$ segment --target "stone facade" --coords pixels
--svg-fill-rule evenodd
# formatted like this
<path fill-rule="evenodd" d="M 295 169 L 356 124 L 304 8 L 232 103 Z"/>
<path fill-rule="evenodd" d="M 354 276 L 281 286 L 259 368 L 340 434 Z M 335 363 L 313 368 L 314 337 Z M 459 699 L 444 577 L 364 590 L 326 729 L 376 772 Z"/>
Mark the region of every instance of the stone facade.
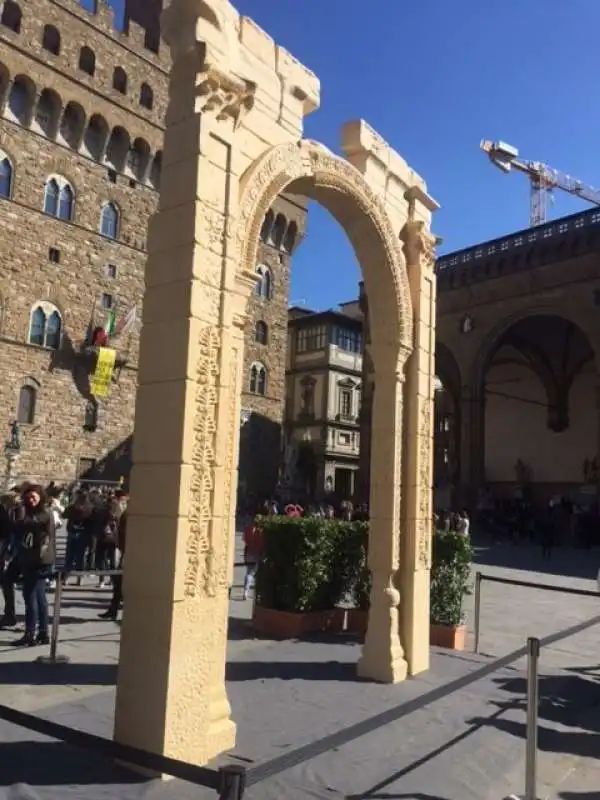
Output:
<path fill-rule="evenodd" d="M 291 195 L 283 195 L 276 200 L 266 217 L 261 234 L 256 268 L 258 279 L 255 291 L 249 298 L 245 334 L 244 380 L 242 386 L 242 401 L 239 468 L 239 499 L 242 506 L 252 509 L 274 493 L 279 480 L 282 451 L 282 428 L 285 399 L 285 369 L 287 342 L 287 314 L 292 256 L 301 241 L 305 230 L 306 214 L 306 199 Z"/>
<path fill-rule="evenodd" d="M 553 496 L 567 494 L 584 506 L 596 497 L 600 481 L 600 403 L 599 399 L 600 339 L 597 322 L 600 299 L 600 211 L 592 209 L 442 256 L 436 263 L 438 293 L 435 364 L 438 381 L 433 425 L 435 433 L 435 498 L 438 508 L 474 507 L 488 495 L 504 500 L 527 495 L 532 502 L 544 504 Z M 369 436 L 373 395 L 372 367 L 365 363 L 361 439 L 360 497 L 368 498 L 370 469 Z M 368 311 L 367 297 L 362 291 L 363 308 Z"/>
<path fill-rule="evenodd" d="M 286 378 L 286 408 L 285 421 L 286 457 L 284 487 L 291 499 L 311 502 L 325 500 L 336 503 L 354 498 L 360 446 L 359 420 L 361 403 L 363 346 L 362 335 L 362 315 L 357 302 L 342 304 L 338 311 L 312 312 L 299 308 L 290 309 L 288 327 L 288 348 Z"/>
<path fill-rule="evenodd" d="M 116 481 L 128 468 L 136 388 L 138 332 L 116 341 L 119 363 L 109 398 L 100 400 L 90 416 L 90 375 L 95 368 L 94 357 L 81 352 L 91 324 L 103 325 L 110 305 L 119 317 L 141 302 L 148 220 L 157 207 L 164 114 L 166 109 L 168 60 L 165 47 L 159 55 L 144 47 L 145 29 L 132 22 L 127 35 L 114 30 L 111 10 L 101 2 L 97 14 L 89 14 L 75 2 L 30 1 L 20 4 L 4 0 L 0 24 L 0 109 L 0 159 L 4 166 L 0 205 L 0 291 L 2 308 L 0 356 L 0 430 L 7 439 L 10 421 L 21 418 L 21 453 L 15 466 L 16 476 L 68 482 L 82 473 Z M 41 343 L 31 315 L 41 305 L 48 318 L 56 310 L 60 316 L 60 336 Z M 108 202 L 118 211 L 116 230 L 101 230 L 101 215 Z M 49 183 L 54 177 L 62 192 L 63 206 L 53 208 Z M 114 88 L 116 68 L 121 67 L 127 83 Z M 140 104 L 143 81 L 147 85 L 146 106 Z"/>
<path fill-rule="evenodd" d="M 137 373 L 138 332 L 116 341 L 119 365 L 109 398 L 100 400 L 91 426 L 89 378 L 95 367 L 94 356 L 80 353 L 91 323 L 103 325 L 111 303 L 118 318 L 136 305 L 141 311 L 149 218 L 157 210 L 171 53 L 158 36 L 161 2 L 130 0 L 118 21 L 105 3 L 99 2 L 95 13 L 89 13 L 75 0 L 30 0 L 20 3 L 4 0 L 0 23 L 0 161 L 10 173 L 0 187 L 0 376 L 0 436 L 8 436 L 9 424 L 21 415 L 21 451 L 14 476 L 69 482 L 79 476 L 116 480 L 129 472 Z M 249 378 L 244 387 L 245 407 L 267 422 L 254 427 L 263 436 L 265 427 L 272 432 L 269 464 L 261 464 L 273 487 L 279 454 L 283 400 L 285 332 L 290 257 L 303 232 L 305 211 L 299 198 L 280 198 L 275 201 L 273 220 L 283 210 L 286 222 L 280 239 L 281 219 L 274 237 L 263 245 L 259 260 L 272 270 L 272 297 L 253 299 L 248 324 L 245 375 L 256 360 L 265 364 L 269 374 L 266 397 L 250 393 Z M 60 313 L 61 335 L 57 350 L 31 342 L 31 314 L 40 302 Z M 45 214 L 45 186 L 53 178 L 73 192 L 72 208 Z M 110 203 L 119 211 L 116 231 L 102 236 L 101 216 L 104 205 Z M 257 345 L 254 335 L 258 319 L 267 321 L 269 336 L 267 345 Z M 20 387 L 27 386 L 22 405 L 32 397 L 36 408 L 19 410 Z"/>
<path fill-rule="evenodd" d="M 475 504 L 485 486 L 498 497 L 513 497 L 525 490 L 535 502 L 546 502 L 554 493 L 595 496 L 600 462 L 598 400 L 600 339 L 597 319 L 600 302 L 600 210 L 592 209 L 440 257 L 436 266 L 439 293 L 436 356 L 436 371 L 444 387 L 443 410 L 438 419 L 446 444 L 438 453 L 438 482 L 452 493 L 454 503 Z M 446 465 L 439 464 L 439 458 L 448 457 Z"/>

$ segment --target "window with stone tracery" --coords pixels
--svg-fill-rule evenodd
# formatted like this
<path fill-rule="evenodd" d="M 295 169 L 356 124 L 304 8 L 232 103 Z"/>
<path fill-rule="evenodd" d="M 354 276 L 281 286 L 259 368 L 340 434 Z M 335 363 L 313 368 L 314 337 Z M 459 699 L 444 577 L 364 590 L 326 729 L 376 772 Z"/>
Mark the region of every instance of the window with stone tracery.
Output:
<path fill-rule="evenodd" d="M 261 362 L 256 362 L 251 366 L 250 373 L 249 389 L 250 393 L 265 396 L 267 391 L 267 371 L 265 366 Z"/>
<path fill-rule="evenodd" d="M 57 350 L 60 346 L 62 330 L 62 318 L 58 309 L 52 304 L 46 301 L 41 301 L 36 304 L 32 310 L 30 320 L 28 339 L 29 344 L 41 346 Z"/>
<path fill-rule="evenodd" d="M 107 203 L 102 207 L 100 226 L 100 231 L 102 235 L 112 239 L 116 239 L 118 235 L 119 217 L 119 211 L 117 207 L 114 203 Z"/>
<path fill-rule="evenodd" d="M 257 276 L 257 283 L 255 289 L 255 294 L 256 296 L 266 300 L 271 299 L 273 286 L 272 285 L 272 278 L 270 269 L 267 266 L 259 265 L 256 270 Z"/>
<path fill-rule="evenodd" d="M 73 217 L 75 196 L 74 191 L 68 181 L 60 176 L 53 176 L 47 182 L 45 187 L 44 202 L 44 212 L 49 215 L 56 217 L 65 221 L 71 221 Z"/>

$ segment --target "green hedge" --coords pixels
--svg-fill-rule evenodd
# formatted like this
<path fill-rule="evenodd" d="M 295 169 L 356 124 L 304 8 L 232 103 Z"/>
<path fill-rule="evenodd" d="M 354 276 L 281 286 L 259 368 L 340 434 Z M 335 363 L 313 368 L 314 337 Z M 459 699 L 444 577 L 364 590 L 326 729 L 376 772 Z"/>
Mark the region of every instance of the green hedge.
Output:
<path fill-rule="evenodd" d="M 256 578 L 256 600 L 262 606 L 279 610 L 303 612 L 330 610 L 350 595 L 358 607 L 367 607 L 370 579 L 366 564 L 368 525 L 362 522 L 350 523 L 337 520 L 326 520 L 316 517 L 291 518 L 277 516 L 261 518 L 260 523 L 263 533 L 263 555 Z"/>
<path fill-rule="evenodd" d="M 359 609 L 368 610 L 371 581 L 367 565 L 368 523 L 326 520 L 316 517 L 294 518 L 277 516 L 260 518 L 260 525 L 263 531 L 263 556 L 257 573 L 255 590 L 257 603 L 263 607 L 292 612 L 304 612 L 328 610 L 346 600 Z M 439 533 L 434 537 L 431 600 L 431 620 L 444 624 L 457 624 L 456 619 L 462 620 L 462 597 L 468 590 L 470 572 L 471 550 L 468 540 L 455 533 Z"/>
<path fill-rule="evenodd" d="M 463 602 L 464 596 L 470 593 L 470 586 L 472 555 L 472 547 L 468 538 L 458 533 L 437 531 L 433 541 L 430 598 L 430 619 L 432 623 L 455 626 L 464 623 Z"/>

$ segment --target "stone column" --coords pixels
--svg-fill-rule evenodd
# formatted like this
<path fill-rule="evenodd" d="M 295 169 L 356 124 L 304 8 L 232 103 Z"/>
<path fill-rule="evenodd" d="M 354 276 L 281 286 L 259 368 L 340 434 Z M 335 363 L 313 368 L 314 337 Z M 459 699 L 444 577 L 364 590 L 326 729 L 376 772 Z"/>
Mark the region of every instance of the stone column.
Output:
<path fill-rule="evenodd" d="M 362 653 L 358 665 L 358 676 L 392 684 L 404 680 L 407 675 L 407 666 L 399 634 L 399 615 L 400 593 L 398 586 L 401 486 L 401 458 L 403 442 L 403 368 L 407 354 L 392 346 L 386 349 L 374 343 L 373 353 L 377 378 L 377 390 L 373 396 L 370 493 L 370 529 L 368 563 L 372 580 L 368 626 Z"/>
<path fill-rule="evenodd" d="M 403 492 L 401 568 L 403 589 L 401 630 L 410 674 L 416 674 L 429 668 L 429 629 L 423 630 L 422 620 L 429 620 L 429 588 L 433 511 L 432 494 L 433 472 L 433 415 L 435 343 L 435 312 L 436 292 L 434 271 L 435 251 L 435 240 L 421 221 L 409 220 L 403 231 L 403 236 L 415 322 L 415 335 L 414 348 L 407 362 L 406 375 L 406 424 L 407 432 Z"/>
<path fill-rule="evenodd" d="M 200 15 L 203 5 L 174 0 L 163 16 L 163 32 L 170 45 L 173 58 L 159 209 L 150 226 L 139 365 L 131 491 L 124 582 L 127 597 L 123 623 L 116 703 L 115 736 L 116 741 L 201 765 L 235 744 L 235 733 L 224 683 L 228 617 L 228 584 L 231 574 L 232 523 L 235 506 L 235 468 L 239 439 L 240 389 L 244 306 L 248 288 L 238 285 L 230 221 L 235 212 L 238 190 L 234 142 L 239 116 L 253 104 L 249 85 L 216 68 L 226 62 L 219 31 Z"/>

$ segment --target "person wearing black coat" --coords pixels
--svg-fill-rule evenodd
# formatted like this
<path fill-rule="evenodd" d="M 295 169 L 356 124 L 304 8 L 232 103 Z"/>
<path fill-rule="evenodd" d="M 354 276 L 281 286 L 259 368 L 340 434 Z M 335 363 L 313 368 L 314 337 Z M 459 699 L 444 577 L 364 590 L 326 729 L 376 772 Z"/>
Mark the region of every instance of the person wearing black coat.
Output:
<path fill-rule="evenodd" d="M 42 488 L 36 485 L 30 485 L 23 495 L 23 517 L 14 522 L 16 557 L 23 583 L 23 594 L 25 606 L 25 635 L 13 644 L 17 646 L 26 647 L 49 643 L 48 628 L 48 606 L 46 592 L 46 580 L 51 574 L 55 556 L 55 528 L 54 517 L 51 510 L 47 505 Z"/>
<path fill-rule="evenodd" d="M 109 608 L 98 616 L 102 619 L 107 619 L 116 621 L 123 599 L 123 578 L 122 573 L 113 577 L 113 592 Z M 119 569 L 123 569 L 124 558 L 125 554 L 127 530 L 127 510 L 124 510 L 119 519 L 117 537 L 117 545 L 121 554 L 119 566 Z"/>
<path fill-rule="evenodd" d="M 14 521 L 22 514 L 19 491 L 14 490 L 0 498 L 0 583 L 4 600 L 4 610 L 0 620 L 0 628 L 11 628 L 16 626 L 17 622 L 15 607 L 15 585 L 19 577 L 19 568 L 16 557 L 14 543 Z"/>

